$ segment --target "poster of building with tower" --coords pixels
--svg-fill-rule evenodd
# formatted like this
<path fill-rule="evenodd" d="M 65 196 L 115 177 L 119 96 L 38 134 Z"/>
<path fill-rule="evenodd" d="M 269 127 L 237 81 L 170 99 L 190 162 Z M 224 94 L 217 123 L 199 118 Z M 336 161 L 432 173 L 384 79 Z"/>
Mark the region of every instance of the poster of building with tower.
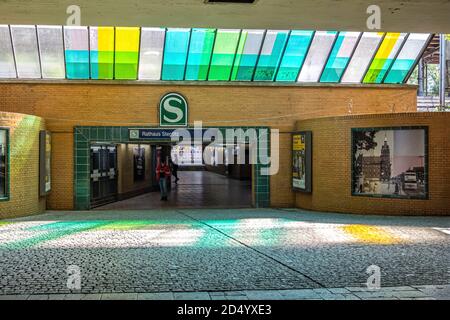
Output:
<path fill-rule="evenodd" d="M 427 153 L 426 149 L 427 143 L 427 129 L 423 127 L 400 127 L 396 128 L 366 128 L 352 129 L 352 195 L 383 196 L 402 198 L 427 198 Z"/>

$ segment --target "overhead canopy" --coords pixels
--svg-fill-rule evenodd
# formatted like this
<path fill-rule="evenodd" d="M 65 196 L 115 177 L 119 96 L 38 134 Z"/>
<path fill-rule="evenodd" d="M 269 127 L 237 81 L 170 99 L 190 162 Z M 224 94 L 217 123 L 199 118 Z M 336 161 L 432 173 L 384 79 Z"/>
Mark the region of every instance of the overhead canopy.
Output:
<path fill-rule="evenodd" d="M 412 33 L 385 33 L 296 30 L 274 30 L 179 28 L 57 26 L 35 25 L 0 25 L 0 78 L 39 79 L 96 79 L 185 81 L 259 81 L 317 83 L 382 83 L 397 84 L 404 83 L 431 38 L 432 34 Z"/>
<path fill-rule="evenodd" d="M 342 1 L 332 0 L 256 0 L 252 3 L 209 3 L 205 0 L 79 0 L 73 1 L 51 0 L 40 1 L 32 0 L 2 0 L 0 4 L 0 24 L 20 24 L 65 25 L 74 12 L 73 5 L 80 7 L 80 25 L 142 26 L 183 27 L 258 29 L 332 30 L 370 31 L 366 20 L 372 15 L 374 4 L 380 8 L 380 31 L 387 32 L 448 33 L 450 29 L 450 2 L 443 0 L 349 0 Z"/>

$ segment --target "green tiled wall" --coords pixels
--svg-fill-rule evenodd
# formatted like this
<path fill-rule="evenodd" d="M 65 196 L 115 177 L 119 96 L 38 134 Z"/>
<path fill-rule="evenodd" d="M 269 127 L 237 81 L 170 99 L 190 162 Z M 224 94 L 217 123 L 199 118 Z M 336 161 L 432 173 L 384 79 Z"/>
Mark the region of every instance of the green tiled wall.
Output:
<path fill-rule="evenodd" d="M 74 127 L 74 206 L 76 210 L 86 210 L 90 209 L 90 163 L 89 159 L 90 153 L 90 146 L 91 142 L 130 143 L 137 141 L 129 141 L 128 131 L 130 127 L 125 126 L 115 127 L 81 126 Z M 270 207 L 270 180 L 269 176 L 261 176 L 261 169 L 268 165 L 260 164 L 258 155 L 258 164 L 254 165 L 255 172 L 252 183 L 254 184 L 255 196 L 255 207 Z M 270 139 L 268 138 L 258 142 L 259 146 L 263 148 L 270 148 Z M 269 130 L 268 128 L 262 127 L 239 127 L 244 130 L 250 128 L 254 128 L 258 130 L 258 136 L 260 136 L 260 130 Z M 220 130 L 224 130 L 228 127 L 220 127 Z"/>

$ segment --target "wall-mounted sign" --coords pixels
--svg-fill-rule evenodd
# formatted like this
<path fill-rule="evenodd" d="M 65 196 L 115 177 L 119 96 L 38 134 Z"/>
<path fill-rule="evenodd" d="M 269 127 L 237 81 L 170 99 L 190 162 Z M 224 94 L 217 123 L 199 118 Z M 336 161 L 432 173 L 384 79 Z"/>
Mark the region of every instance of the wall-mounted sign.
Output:
<path fill-rule="evenodd" d="M 183 126 L 187 126 L 188 122 L 188 107 L 187 100 L 181 95 L 177 93 L 167 93 L 162 97 L 160 101 L 159 112 L 159 122 L 160 126 L 174 126 L 178 127 Z"/>
<path fill-rule="evenodd" d="M 133 151 L 134 155 L 134 181 L 140 181 L 145 180 L 145 148 L 144 148 L 139 145 L 138 147 L 135 147 Z"/>
<path fill-rule="evenodd" d="M 41 130 L 40 133 L 40 146 L 39 150 L 40 162 L 39 160 L 40 166 L 39 178 L 40 180 L 40 195 L 45 196 L 51 189 L 51 135 L 49 131 Z"/>
<path fill-rule="evenodd" d="M 203 136 L 207 130 L 211 133 L 208 136 L 218 137 L 216 136 L 219 134 L 217 129 L 211 129 L 201 128 L 203 129 L 185 128 L 181 129 L 171 128 L 164 129 L 158 128 L 134 128 L 129 130 L 129 140 L 143 140 L 166 141 L 170 141 L 173 133 L 176 138 L 180 136 L 178 131 L 175 130 L 180 130 L 182 135 L 187 134 L 191 141 L 197 140 L 201 140 Z"/>
<path fill-rule="evenodd" d="M 352 129 L 352 195 L 399 198 L 412 198 L 427 199 L 427 194 L 428 177 L 427 170 L 427 127 L 397 127 L 395 128 L 364 128 Z"/>
<path fill-rule="evenodd" d="M 311 173 L 312 161 L 311 156 L 312 150 L 312 133 L 309 131 L 302 132 L 297 132 L 293 133 L 292 138 L 292 154 L 293 160 L 292 165 L 292 185 L 293 189 L 297 191 L 308 192 L 312 192 L 311 183 L 312 178 Z"/>

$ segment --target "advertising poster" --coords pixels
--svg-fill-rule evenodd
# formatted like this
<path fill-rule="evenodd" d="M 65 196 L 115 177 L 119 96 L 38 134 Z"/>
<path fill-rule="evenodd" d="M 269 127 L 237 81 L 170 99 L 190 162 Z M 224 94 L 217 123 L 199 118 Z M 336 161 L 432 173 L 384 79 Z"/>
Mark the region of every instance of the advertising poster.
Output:
<path fill-rule="evenodd" d="M 134 180 L 137 181 L 145 180 L 145 150 L 146 149 L 139 146 L 134 148 Z"/>
<path fill-rule="evenodd" d="M 298 132 L 293 134 L 292 139 L 292 155 L 293 159 L 292 166 L 292 185 L 294 190 L 304 191 L 307 192 L 311 192 L 311 132 Z"/>
<path fill-rule="evenodd" d="M 40 134 L 40 195 L 43 196 L 49 193 L 51 189 L 51 148 L 52 150 L 51 143 L 51 136 L 50 132 L 46 131 L 41 131 Z"/>
<path fill-rule="evenodd" d="M 427 198 L 427 127 L 399 127 L 397 128 L 372 128 L 352 129 L 352 154 L 353 162 L 352 179 L 353 183 L 352 190 L 353 195 L 390 197 L 399 198 L 417 198 L 422 199 Z"/>

